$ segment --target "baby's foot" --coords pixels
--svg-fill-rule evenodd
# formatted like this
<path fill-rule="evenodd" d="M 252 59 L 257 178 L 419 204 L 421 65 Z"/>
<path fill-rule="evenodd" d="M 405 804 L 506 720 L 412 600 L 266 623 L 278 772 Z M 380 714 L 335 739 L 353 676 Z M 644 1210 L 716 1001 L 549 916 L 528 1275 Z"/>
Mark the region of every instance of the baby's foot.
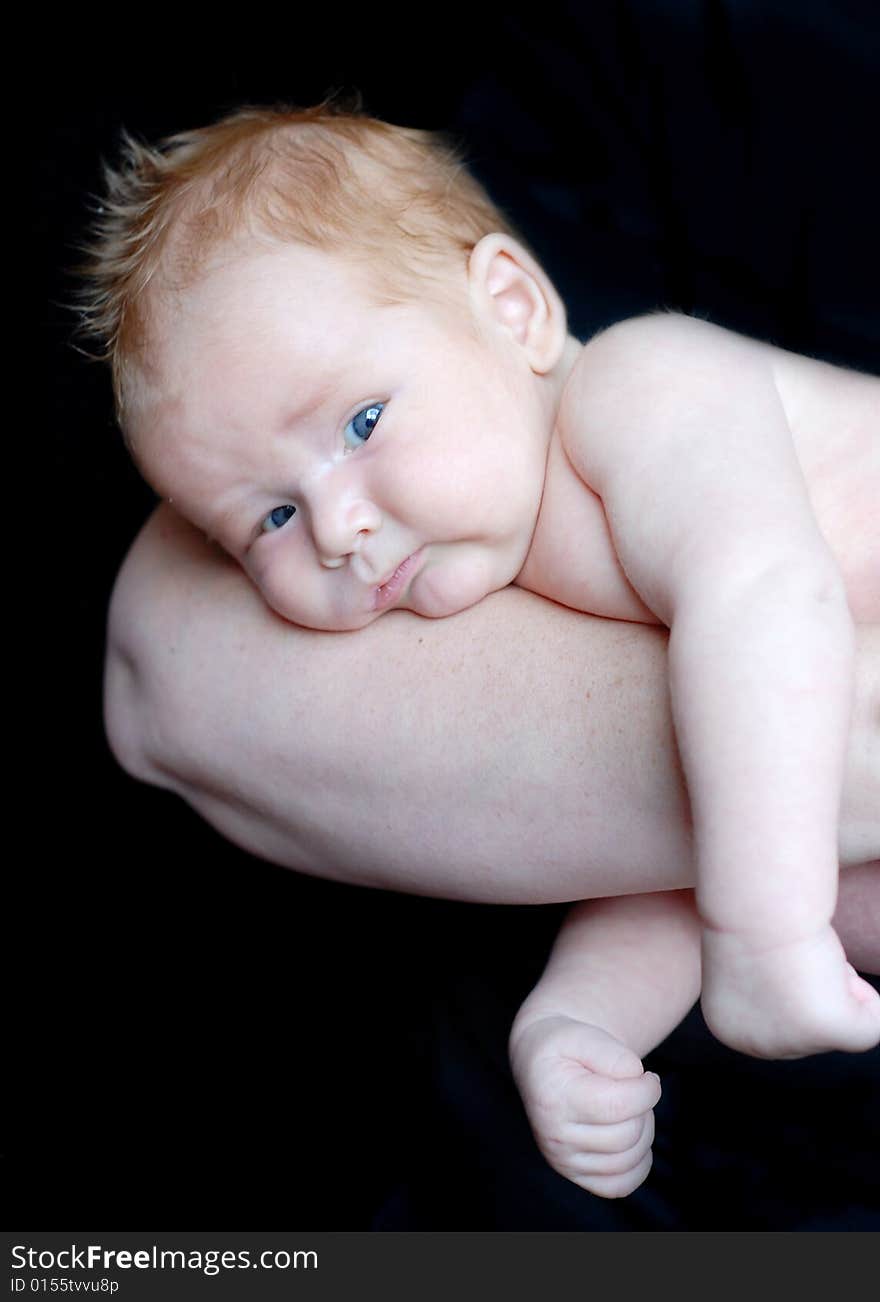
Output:
<path fill-rule="evenodd" d="M 753 936 L 705 929 L 702 942 L 703 964 L 702 1008 L 707 1024 L 720 1041 L 744 1053 L 763 1058 L 794 1058 L 832 1050 L 861 1052 L 880 1044 L 880 995 L 853 970 L 832 927 L 828 924 L 811 936 L 788 942 L 757 941 Z"/>
<path fill-rule="evenodd" d="M 652 1165 L 651 1147 L 654 1133 L 653 1109 L 660 1097 L 659 1077 L 643 1071 L 641 1062 L 632 1051 L 601 1029 L 563 1016 L 545 1018 L 528 1026 L 510 1045 L 513 1070 L 538 1146 L 554 1170 L 589 1192 L 605 1198 L 618 1198 L 632 1193 L 645 1179 Z"/>

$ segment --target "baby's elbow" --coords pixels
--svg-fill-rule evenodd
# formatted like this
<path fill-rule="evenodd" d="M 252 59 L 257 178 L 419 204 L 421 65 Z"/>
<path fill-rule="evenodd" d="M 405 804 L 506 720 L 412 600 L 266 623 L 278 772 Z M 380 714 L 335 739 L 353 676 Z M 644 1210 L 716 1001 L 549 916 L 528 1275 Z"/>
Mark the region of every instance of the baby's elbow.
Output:
<path fill-rule="evenodd" d="M 799 594 L 806 605 L 811 606 L 821 621 L 829 621 L 852 635 L 854 623 L 850 609 L 845 581 L 839 568 L 826 548 L 813 564 L 802 565 L 798 558 L 790 566 L 792 587 Z"/>
<path fill-rule="evenodd" d="M 775 566 L 770 567 L 765 581 L 767 588 L 776 591 L 778 600 L 811 624 L 835 631 L 842 640 L 841 649 L 850 644 L 854 636 L 854 624 L 848 603 L 846 587 L 839 569 L 829 556 L 823 555 L 812 561 L 798 556 L 782 560 Z"/>
<path fill-rule="evenodd" d="M 766 620 L 767 625 L 792 652 L 798 651 L 805 666 L 812 665 L 821 682 L 841 681 L 851 676 L 855 652 L 855 626 L 848 602 L 845 584 L 836 564 L 822 557 L 813 564 L 799 556 L 770 567 L 758 582 L 758 589 L 753 608 L 757 616 Z"/>

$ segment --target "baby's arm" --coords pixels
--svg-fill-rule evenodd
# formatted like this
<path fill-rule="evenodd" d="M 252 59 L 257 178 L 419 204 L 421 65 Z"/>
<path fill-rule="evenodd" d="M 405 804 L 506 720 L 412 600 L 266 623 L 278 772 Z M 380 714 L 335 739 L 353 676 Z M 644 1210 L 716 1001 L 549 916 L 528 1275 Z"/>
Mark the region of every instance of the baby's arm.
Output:
<path fill-rule="evenodd" d="M 700 980 L 700 928 L 691 890 L 587 901 L 573 907 L 562 928 L 542 977 L 517 1014 L 510 1036 L 511 1064 L 538 1146 L 555 1170 L 588 1191 L 607 1198 L 626 1196 L 641 1184 L 650 1170 L 654 1107 L 661 1093 L 657 1076 L 643 1071 L 640 1057 L 661 1042 L 698 999 Z"/>
<path fill-rule="evenodd" d="M 623 323 L 588 344 L 565 393 L 559 429 L 573 466 L 602 498 L 620 559 L 634 588 L 671 630 L 669 656 L 673 712 L 693 810 L 697 855 L 697 900 L 703 924 L 703 1008 L 712 1030 L 730 1046 L 761 1056 L 797 1056 L 826 1049 L 865 1050 L 880 1039 L 880 999 L 849 970 L 831 923 L 837 888 L 836 826 L 852 691 L 852 628 L 842 578 L 813 516 L 767 348 L 700 322 L 660 316 Z"/>

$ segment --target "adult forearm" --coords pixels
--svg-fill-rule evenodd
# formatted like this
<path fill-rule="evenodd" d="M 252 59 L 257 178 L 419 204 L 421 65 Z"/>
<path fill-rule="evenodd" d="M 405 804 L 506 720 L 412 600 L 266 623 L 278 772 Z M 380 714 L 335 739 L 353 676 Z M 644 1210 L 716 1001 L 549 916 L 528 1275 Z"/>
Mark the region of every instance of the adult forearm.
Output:
<path fill-rule="evenodd" d="M 693 885 L 688 810 L 671 728 L 663 631 L 582 616 L 516 589 L 505 590 L 452 620 L 428 621 L 396 613 L 355 634 L 316 634 L 287 625 L 267 610 L 241 573 L 165 507 L 150 520 L 122 570 L 111 610 L 106 699 L 109 736 L 120 760 L 137 776 L 177 791 L 221 832 L 253 852 L 290 867 L 348 881 L 473 900 L 541 902 Z M 865 702 L 854 737 L 842 853 L 862 860 L 880 852 L 878 725 Z M 880 662 L 877 644 L 867 667 Z"/>

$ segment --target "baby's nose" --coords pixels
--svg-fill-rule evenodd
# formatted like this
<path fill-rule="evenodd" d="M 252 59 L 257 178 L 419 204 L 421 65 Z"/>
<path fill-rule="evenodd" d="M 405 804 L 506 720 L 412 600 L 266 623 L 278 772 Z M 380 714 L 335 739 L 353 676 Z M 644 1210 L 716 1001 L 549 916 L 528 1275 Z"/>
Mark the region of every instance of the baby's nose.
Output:
<path fill-rule="evenodd" d="M 315 509 L 313 516 L 313 534 L 317 551 L 322 565 L 328 568 L 337 568 L 343 565 L 347 557 L 359 549 L 366 537 L 377 531 L 381 525 L 381 514 L 373 503 L 363 498 L 345 501 L 335 500 Z"/>

